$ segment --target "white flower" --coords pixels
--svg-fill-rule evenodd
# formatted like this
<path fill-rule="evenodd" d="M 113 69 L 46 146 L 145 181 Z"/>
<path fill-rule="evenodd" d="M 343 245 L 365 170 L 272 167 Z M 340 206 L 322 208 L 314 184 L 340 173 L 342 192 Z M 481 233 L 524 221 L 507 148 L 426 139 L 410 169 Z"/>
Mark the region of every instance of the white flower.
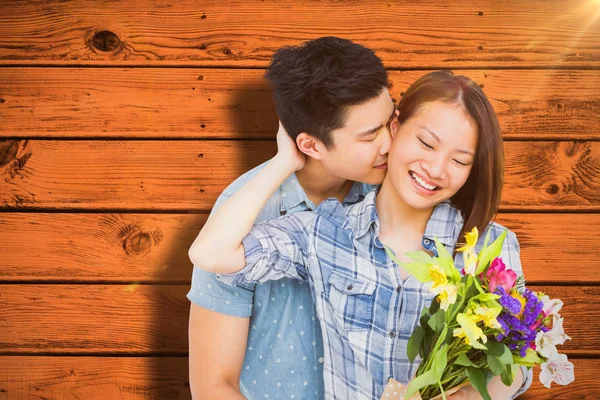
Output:
<path fill-rule="evenodd" d="M 558 313 L 564 304 L 560 299 L 550 299 L 549 296 L 545 295 L 540 298 L 540 299 L 543 303 L 543 310 L 546 316 L 549 316 Z"/>
<path fill-rule="evenodd" d="M 552 381 L 560 385 L 566 385 L 574 381 L 574 365 L 570 362 L 568 360 L 567 356 L 563 354 L 557 354 L 541 365 L 541 371 L 539 377 L 540 381 L 545 387 L 550 388 Z"/>
<path fill-rule="evenodd" d="M 552 343 L 556 345 L 560 345 L 564 344 L 565 340 L 572 340 L 569 336 L 565 334 L 563 326 L 563 318 L 558 314 L 553 314 L 553 322 L 552 329 L 546 332 L 546 336 L 551 337 Z"/>
<path fill-rule="evenodd" d="M 554 345 L 549 337 L 545 337 L 547 332 L 537 332 L 535 343 L 537 352 L 546 358 L 551 358 L 557 354 L 557 350 L 555 345 Z"/>
<path fill-rule="evenodd" d="M 558 314 L 553 314 L 552 329 L 546 332 L 539 332 L 536 337 L 536 350 L 542 355 L 547 358 L 550 358 L 557 354 L 556 345 L 562 345 L 567 340 L 571 340 L 571 337 L 565 334 L 563 326 L 563 318 Z"/>

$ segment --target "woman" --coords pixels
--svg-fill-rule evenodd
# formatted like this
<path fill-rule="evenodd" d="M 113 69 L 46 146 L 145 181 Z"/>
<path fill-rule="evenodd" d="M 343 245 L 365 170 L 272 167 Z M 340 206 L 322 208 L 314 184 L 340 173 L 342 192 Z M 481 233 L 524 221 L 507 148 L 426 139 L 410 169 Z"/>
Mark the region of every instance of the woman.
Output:
<path fill-rule="evenodd" d="M 266 168 L 217 211 L 207 222 L 190 251 L 190 259 L 200 268 L 223 274 L 222 279 L 232 283 L 263 281 L 291 277 L 309 282 L 321 324 L 325 349 L 324 374 L 326 397 L 336 399 L 379 399 L 390 376 L 406 384 L 417 368 L 407 360 L 406 349 L 409 336 L 418 322 L 421 310 L 433 299 L 427 288 L 390 259 L 383 246 L 388 246 L 403 262 L 407 252 L 423 250 L 434 251 L 432 238 L 437 237 L 452 251 L 463 234 L 476 226 L 482 232 L 490 228 L 493 241 L 504 229 L 490 222 L 496 213 L 500 202 L 504 163 L 501 133 L 493 108 L 477 84 L 465 77 L 442 71 L 425 75 L 410 87 L 398 105 L 398 119 L 392 121 L 393 144 L 388 157 L 388 172 L 378 193 L 372 191 L 362 202 L 346 208 L 334 199 L 324 201 L 316 212 L 298 213 L 252 227 L 253 221 L 264 202 L 285 178 L 303 165 L 303 157 L 286 135 L 278 134 L 279 151 Z M 517 374 L 511 387 L 505 387 L 497 376 L 487 386 L 493 398 L 511 398 L 529 375 Z M 518 241 L 512 231 L 506 239 L 501 256 L 508 266 L 521 275 Z M 473 387 L 466 387 L 449 398 L 479 398 Z M 374 135 L 370 140 L 388 131 L 383 128 Z M 457 267 L 462 267 L 462 257 L 456 257 Z"/>

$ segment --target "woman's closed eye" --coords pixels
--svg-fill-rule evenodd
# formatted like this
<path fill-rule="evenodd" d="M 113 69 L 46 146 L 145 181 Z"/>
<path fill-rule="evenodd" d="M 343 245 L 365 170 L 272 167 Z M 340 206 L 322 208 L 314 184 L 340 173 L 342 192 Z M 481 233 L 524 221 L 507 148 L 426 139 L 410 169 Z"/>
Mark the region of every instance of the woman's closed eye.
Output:
<path fill-rule="evenodd" d="M 417 138 L 421 143 L 423 145 L 429 149 L 433 149 L 433 146 L 430 145 L 421 139 L 419 138 Z"/>

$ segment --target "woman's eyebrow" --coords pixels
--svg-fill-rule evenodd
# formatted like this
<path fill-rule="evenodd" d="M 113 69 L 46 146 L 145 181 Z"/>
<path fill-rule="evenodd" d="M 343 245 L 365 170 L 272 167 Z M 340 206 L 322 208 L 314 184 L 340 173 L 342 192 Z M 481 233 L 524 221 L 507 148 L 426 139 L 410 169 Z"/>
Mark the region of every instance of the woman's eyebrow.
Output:
<path fill-rule="evenodd" d="M 422 129 L 431 135 L 435 140 L 439 142 L 441 141 L 438 135 L 425 126 L 421 126 L 421 130 Z M 473 152 L 467 150 L 461 149 L 456 149 L 457 152 L 469 155 L 473 157 L 475 156 Z"/>

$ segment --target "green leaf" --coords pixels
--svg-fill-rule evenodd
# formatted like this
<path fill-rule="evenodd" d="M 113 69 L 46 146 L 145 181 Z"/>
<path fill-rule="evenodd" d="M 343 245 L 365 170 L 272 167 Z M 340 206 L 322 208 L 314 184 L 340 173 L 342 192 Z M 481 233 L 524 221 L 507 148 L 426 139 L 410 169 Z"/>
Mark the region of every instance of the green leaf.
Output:
<path fill-rule="evenodd" d="M 384 246 L 386 251 L 388 255 L 395 263 L 403 268 L 416 278 L 418 280 L 425 283 L 431 281 L 431 278 L 429 272 L 429 262 L 417 262 L 405 263 L 401 262 L 387 246 Z"/>
<path fill-rule="evenodd" d="M 478 261 L 478 266 L 476 272 L 477 275 L 482 273 L 488 266 L 492 260 L 500 255 L 502 248 L 503 243 L 508 232 L 506 229 L 492 244 L 488 246 L 483 248 L 479 254 Z"/>
<path fill-rule="evenodd" d="M 491 232 L 491 229 L 488 229 L 484 240 L 483 248 L 487 247 L 488 245 Z"/>
<path fill-rule="evenodd" d="M 527 352 L 525 357 L 521 357 L 513 354 L 513 362 L 516 364 L 522 365 L 530 367 L 541 364 L 543 360 L 539 358 L 536 351 L 530 348 L 527 351 Z"/>
<path fill-rule="evenodd" d="M 424 329 L 420 326 L 416 326 L 408 342 L 407 347 L 407 351 L 408 357 L 411 363 L 415 360 L 423 341 L 425 333 Z"/>
<path fill-rule="evenodd" d="M 415 252 L 409 252 L 405 253 L 409 258 L 416 262 L 428 264 L 432 263 L 432 258 L 430 255 L 423 251 L 419 251 Z"/>
<path fill-rule="evenodd" d="M 505 373 L 506 371 L 506 364 L 502 363 L 496 356 L 488 352 L 487 357 L 487 361 L 489 368 L 493 373 L 495 375 L 500 375 Z"/>
<path fill-rule="evenodd" d="M 496 294 L 490 293 L 482 293 L 473 297 L 473 300 L 477 300 L 481 302 L 484 302 L 498 299 L 500 296 Z"/>
<path fill-rule="evenodd" d="M 466 354 L 467 353 L 461 353 L 457 359 L 455 360 L 454 364 L 457 365 L 468 367 L 476 367 L 476 365 L 470 360 Z"/>
<path fill-rule="evenodd" d="M 470 367 L 466 367 L 466 373 L 472 386 L 477 390 L 484 400 L 492 400 L 488 392 L 484 375 L 483 371 L 481 369 Z"/>
<path fill-rule="evenodd" d="M 440 381 L 443 375 L 445 369 L 447 365 L 447 356 L 448 346 L 442 345 L 436 352 L 434 359 L 433 369 L 438 382 Z"/>
<path fill-rule="evenodd" d="M 435 238 L 434 239 L 438 255 L 438 259 L 444 268 L 444 272 L 445 272 L 447 276 L 452 276 L 452 269 L 455 269 L 454 264 L 453 258 L 444 245 L 439 239 Z"/>
<path fill-rule="evenodd" d="M 515 364 L 510 364 L 512 365 L 507 365 L 507 369 L 506 372 L 501 375 L 501 379 L 503 383 L 507 386 L 511 386 L 514 380 L 514 377 L 516 372 L 519 368 L 519 366 Z"/>
<path fill-rule="evenodd" d="M 409 398 L 413 396 L 417 391 L 426 386 L 436 384 L 437 380 L 433 370 L 430 370 L 415 378 L 411 380 L 407 388 L 407 392 L 405 398 Z"/>
<path fill-rule="evenodd" d="M 445 325 L 445 311 L 440 309 L 429 319 L 428 324 L 434 332 L 438 333 L 442 331 Z"/>

